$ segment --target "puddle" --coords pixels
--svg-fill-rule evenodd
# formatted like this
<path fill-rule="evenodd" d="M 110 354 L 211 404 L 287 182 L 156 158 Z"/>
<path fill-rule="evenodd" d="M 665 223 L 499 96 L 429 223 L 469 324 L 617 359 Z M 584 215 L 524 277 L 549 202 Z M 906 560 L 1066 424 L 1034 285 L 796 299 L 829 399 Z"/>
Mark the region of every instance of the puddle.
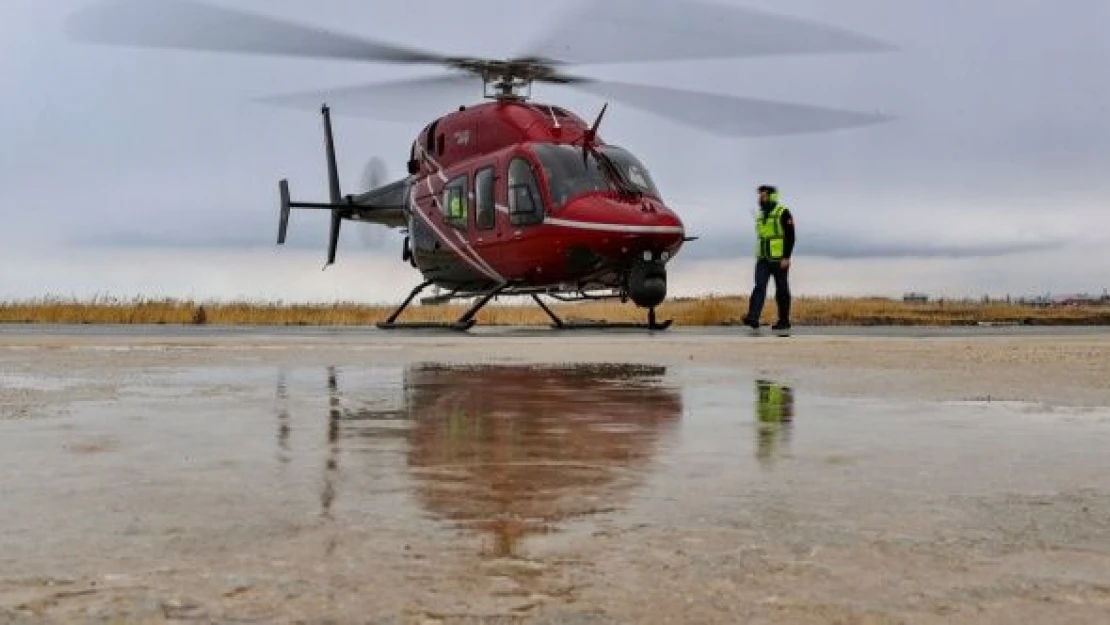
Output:
<path fill-rule="evenodd" d="M 334 371 L 328 375 L 333 402 L 329 417 L 329 440 L 337 454 L 352 444 L 370 454 L 379 440 L 404 442 L 403 469 L 414 479 L 416 500 L 433 516 L 458 526 L 489 533 L 492 556 L 517 555 L 516 545 L 525 537 L 553 532 L 559 522 L 614 509 L 651 468 L 660 442 L 675 431 L 683 413 L 682 391 L 666 382 L 664 367 L 625 365 L 592 365 L 555 367 L 487 365 L 454 367 L 430 364 L 405 369 L 401 386 L 403 396 L 392 405 L 378 406 L 382 398 L 350 384 Z"/>
<path fill-rule="evenodd" d="M 219 366 L 145 372 L 112 401 L 76 403 L 64 418 L 0 423 L 0 501 L 0 609 L 7 579 L 119 575 L 198 593 L 198 605 L 224 605 L 214 579 L 233 576 L 237 581 L 232 610 L 304 608 L 311 597 L 331 596 L 327 614 L 359 614 L 360 588 L 372 584 L 384 595 L 373 600 L 389 613 L 433 615 L 521 614 L 549 605 L 618 602 L 664 585 L 674 592 L 749 575 L 767 592 L 788 593 L 801 579 L 811 600 L 833 601 L 854 583 L 861 601 L 881 605 L 890 598 L 874 579 L 915 577 L 930 593 L 947 596 L 952 570 L 970 572 L 1015 557 L 1029 575 L 1076 585 L 1108 572 L 1105 564 L 1066 553 L 1110 555 L 1105 451 L 1110 445 L 1110 423 L 1102 411 L 1055 413 L 1006 402 L 901 403 L 816 396 L 797 383 L 732 369 L 622 365 L 420 364 L 331 367 Z"/>

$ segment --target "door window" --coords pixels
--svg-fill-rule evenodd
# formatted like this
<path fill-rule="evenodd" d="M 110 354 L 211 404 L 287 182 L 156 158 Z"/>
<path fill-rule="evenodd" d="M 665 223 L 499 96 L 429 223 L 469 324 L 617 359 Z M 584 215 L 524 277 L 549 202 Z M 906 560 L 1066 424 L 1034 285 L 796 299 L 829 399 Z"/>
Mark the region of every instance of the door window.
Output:
<path fill-rule="evenodd" d="M 456 228 L 465 229 L 467 225 L 468 211 L 467 182 L 467 176 L 464 174 L 449 181 L 443 188 L 441 208 L 448 223 Z"/>
<path fill-rule="evenodd" d="M 510 222 L 515 225 L 537 224 L 542 222 L 544 213 L 537 178 L 531 165 L 527 160 L 521 157 L 515 157 L 510 162 L 507 179 L 508 183 L 508 195 Z"/>
<path fill-rule="evenodd" d="M 475 176 L 476 206 L 476 228 L 480 230 L 488 230 L 494 228 L 496 224 L 496 213 L 494 191 L 494 168 L 490 166 L 478 170 Z"/>

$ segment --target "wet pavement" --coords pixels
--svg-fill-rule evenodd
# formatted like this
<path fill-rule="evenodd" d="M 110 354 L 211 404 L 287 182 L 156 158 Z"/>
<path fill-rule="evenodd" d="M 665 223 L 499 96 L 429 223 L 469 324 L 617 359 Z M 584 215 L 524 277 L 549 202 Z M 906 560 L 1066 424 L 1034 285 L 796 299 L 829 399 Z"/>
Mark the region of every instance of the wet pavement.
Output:
<path fill-rule="evenodd" d="M 609 358 L 567 363 L 489 362 L 478 354 L 448 364 L 364 343 L 361 351 L 233 349 L 201 358 L 187 351 L 135 354 L 106 344 L 73 359 L 17 346 L 0 350 L 0 623 L 76 622 L 321 623 L 794 623 L 1110 623 L 1110 409 L 996 401 L 942 400 L 825 392 L 800 370 L 774 375 L 756 368 L 692 361 L 656 364 Z"/>
<path fill-rule="evenodd" d="M 34 324 L 8 323 L 0 325 L 0 336 L 101 337 L 165 337 L 187 338 L 242 337 L 272 339 L 279 336 L 283 339 L 334 337 L 372 338 L 440 334 L 444 336 L 457 336 L 457 331 L 446 329 L 430 329 L 382 330 L 372 326 L 319 326 L 221 325 L 133 324 L 102 325 L 82 324 Z M 1095 325 L 1026 325 L 1002 322 L 986 322 L 966 325 L 798 325 L 789 332 L 795 336 L 842 337 L 971 337 L 1106 336 L 1108 327 Z M 566 331 L 557 331 L 545 325 L 533 326 L 499 326 L 477 325 L 468 332 L 468 336 L 566 336 Z M 688 326 L 676 325 L 667 330 L 668 335 L 691 337 L 750 335 L 746 327 L 725 325 L 715 326 Z M 581 328 L 572 331 L 574 335 L 604 336 L 625 332 L 620 329 L 601 329 Z M 764 336 L 775 335 L 769 328 L 762 328 L 759 333 Z"/>

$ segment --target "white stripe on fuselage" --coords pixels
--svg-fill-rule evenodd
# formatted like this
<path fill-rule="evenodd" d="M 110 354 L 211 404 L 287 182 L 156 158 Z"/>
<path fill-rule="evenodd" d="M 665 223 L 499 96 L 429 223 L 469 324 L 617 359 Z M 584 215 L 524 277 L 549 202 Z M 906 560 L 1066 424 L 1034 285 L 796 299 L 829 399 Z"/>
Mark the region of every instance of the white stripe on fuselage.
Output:
<path fill-rule="evenodd" d="M 455 234 L 459 242 L 470 254 L 472 258 L 480 264 L 484 268 L 487 275 L 501 282 L 505 281 L 501 275 L 489 265 L 487 261 L 471 246 L 463 233 L 455 228 L 450 231 Z M 431 201 L 442 213 L 444 212 L 437 196 L 432 196 Z"/>
<path fill-rule="evenodd" d="M 443 168 L 431 155 L 424 147 L 418 145 L 422 156 L 427 160 L 432 163 L 434 172 L 436 173 L 442 182 L 447 182 L 447 175 L 443 172 Z"/>
<path fill-rule="evenodd" d="M 488 271 L 487 275 L 491 275 L 500 282 L 505 282 L 504 278 L 493 269 L 488 263 L 469 243 L 465 236 L 459 230 L 454 230 L 455 233 L 459 241 L 472 255 L 475 260 L 482 265 L 484 269 Z"/>
<path fill-rule="evenodd" d="M 572 220 L 547 217 L 543 220 L 545 224 L 579 229 L 629 233 L 662 234 L 685 234 L 684 226 L 668 226 L 621 224 L 606 223 Z"/>
<path fill-rule="evenodd" d="M 473 257 L 473 259 L 457 247 L 422 210 L 415 200 L 415 188 L 410 193 L 410 202 L 411 210 L 419 215 L 422 220 L 431 228 L 438 238 L 446 244 L 460 257 L 479 272 L 496 281 L 505 282 L 504 278 L 493 269 L 469 244 L 461 234 L 456 231 L 460 242 Z M 433 195 L 431 199 L 434 205 L 438 205 L 438 198 Z M 429 189 L 432 186 L 429 180 Z"/>
<path fill-rule="evenodd" d="M 545 217 L 543 224 L 581 229 L 604 231 L 635 233 L 678 234 L 685 234 L 684 226 L 661 226 L 605 223 Z M 495 204 L 495 209 L 506 214 L 510 214 L 509 208 L 505 205 Z"/>

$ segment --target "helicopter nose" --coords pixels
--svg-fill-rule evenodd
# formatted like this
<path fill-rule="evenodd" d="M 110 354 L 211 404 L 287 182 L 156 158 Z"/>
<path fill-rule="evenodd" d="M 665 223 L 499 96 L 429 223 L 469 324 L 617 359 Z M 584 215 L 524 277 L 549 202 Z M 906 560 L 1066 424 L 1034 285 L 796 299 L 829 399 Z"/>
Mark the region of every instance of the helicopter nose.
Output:
<path fill-rule="evenodd" d="M 685 229 L 682 220 L 664 204 L 651 198 L 633 202 L 617 200 L 612 198 L 594 196 L 582 198 L 569 204 L 562 210 L 548 219 L 549 223 L 594 233 L 600 245 L 611 246 L 614 254 L 641 254 L 646 250 L 658 256 L 664 253 L 672 257 L 685 238 Z"/>
<path fill-rule="evenodd" d="M 658 235 L 659 241 L 681 239 L 685 234 L 684 225 L 680 218 L 663 203 L 653 198 L 644 198 L 631 206 L 618 203 L 613 209 L 613 215 L 623 217 L 630 225 L 632 230 L 651 235 Z"/>

